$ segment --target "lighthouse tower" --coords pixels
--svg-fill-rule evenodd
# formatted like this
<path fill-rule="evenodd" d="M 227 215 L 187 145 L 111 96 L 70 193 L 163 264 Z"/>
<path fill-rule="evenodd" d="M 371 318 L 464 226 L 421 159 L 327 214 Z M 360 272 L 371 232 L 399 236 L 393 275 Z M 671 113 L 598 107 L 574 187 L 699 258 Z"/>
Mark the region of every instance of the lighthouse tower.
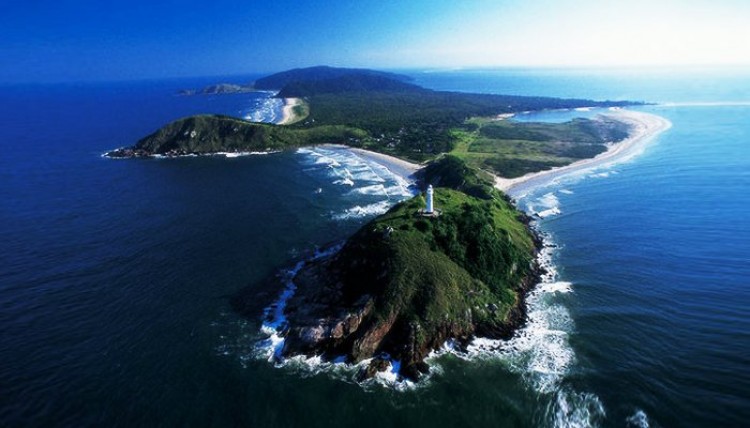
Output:
<path fill-rule="evenodd" d="M 433 189 L 432 185 L 429 185 L 426 192 L 426 206 L 425 213 L 428 214 L 433 214 L 434 210 L 433 199 Z"/>

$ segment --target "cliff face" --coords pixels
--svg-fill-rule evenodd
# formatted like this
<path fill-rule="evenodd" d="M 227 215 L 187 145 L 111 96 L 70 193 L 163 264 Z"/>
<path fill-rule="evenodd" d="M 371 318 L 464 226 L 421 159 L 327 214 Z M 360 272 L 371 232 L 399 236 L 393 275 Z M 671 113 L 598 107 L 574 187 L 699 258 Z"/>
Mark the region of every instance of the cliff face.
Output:
<path fill-rule="evenodd" d="M 401 363 L 401 375 L 416 379 L 427 367 L 422 360 L 451 337 L 465 343 L 474 335 L 497 338 L 508 337 L 523 320 L 523 296 L 535 277 L 535 244 L 519 213 L 502 198 L 480 199 L 447 188 L 438 188 L 435 195 L 436 205 L 443 213 L 438 217 L 423 217 L 418 212 L 424 205 L 424 198 L 418 197 L 398 205 L 386 214 L 366 225 L 349 240 L 336 256 L 309 265 L 296 276 L 297 292 L 288 303 L 287 314 L 290 327 L 282 354 L 289 356 L 297 354 L 337 356 L 345 355 L 349 361 L 356 362 L 386 353 Z M 382 360 L 375 358 L 369 374 L 383 366 Z"/>

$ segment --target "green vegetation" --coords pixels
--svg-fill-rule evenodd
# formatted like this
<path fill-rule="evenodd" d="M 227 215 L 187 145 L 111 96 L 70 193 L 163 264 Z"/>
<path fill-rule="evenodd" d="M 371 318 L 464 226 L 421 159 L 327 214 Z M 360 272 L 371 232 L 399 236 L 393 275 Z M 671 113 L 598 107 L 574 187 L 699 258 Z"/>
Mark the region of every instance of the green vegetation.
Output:
<path fill-rule="evenodd" d="M 333 80 L 349 76 L 359 76 L 365 78 L 386 78 L 392 80 L 405 82 L 411 80 L 408 76 L 374 70 L 364 69 L 342 68 L 323 66 L 318 66 L 314 67 L 302 68 L 289 70 L 261 78 L 254 82 L 254 88 L 261 90 L 281 90 L 288 85 L 299 82 L 317 82 Z"/>
<path fill-rule="evenodd" d="M 293 107 L 295 122 L 280 126 L 250 123 L 236 119 L 214 116 L 198 116 L 177 121 L 138 142 L 134 148 L 111 151 L 110 156 L 120 157 L 165 154 L 172 155 L 226 151 L 263 151 L 323 143 L 340 143 L 376 151 L 419 162 L 432 160 L 449 152 L 472 166 L 507 178 L 571 163 L 582 158 L 592 157 L 606 150 L 604 143 L 624 139 L 628 130 L 623 124 L 607 119 L 577 119 L 563 124 L 525 123 L 497 119 L 499 115 L 524 111 L 630 105 L 639 103 L 497 95 L 433 91 L 411 84 L 406 76 L 371 70 L 321 67 L 285 71 L 257 80 L 254 85 L 260 89 L 280 89 L 278 96 L 303 99 L 303 104 Z M 227 85 L 218 85 L 218 89 L 237 89 Z"/>
<path fill-rule="evenodd" d="M 426 183 L 435 186 L 446 187 L 460 191 L 474 197 L 481 199 L 491 199 L 498 196 L 498 192 L 495 191 L 493 177 L 486 173 L 476 168 L 471 168 L 462 160 L 458 157 L 453 155 L 446 155 L 432 162 L 418 172 L 420 180 Z"/>
<path fill-rule="evenodd" d="M 622 104 L 607 102 L 600 103 L 588 100 L 568 100 L 538 97 L 527 97 L 439 92 L 414 87 L 400 90 L 375 90 L 347 91 L 332 93 L 323 87 L 318 91 L 309 88 L 316 85 L 311 82 L 307 90 L 287 93 L 287 96 L 305 97 L 311 106 L 309 118 L 296 126 L 305 127 L 335 124 L 341 124 L 366 130 L 370 137 L 362 141 L 362 147 L 417 161 L 429 160 L 439 154 L 452 151 L 458 145 L 453 132 L 458 129 L 470 133 L 476 130 L 476 124 L 469 119 L 479 117 L 492 117 L 503 113 L 554 108 L 571 108 L 585 106 Z M 579 135 L 591 140 L 592 135 L 583 123 L 575 125 L 577 132 L 554 126 L 545 131 L 541 129 L 550 124 L 539 124 L 529 137 L 534 139 L 544 137 L 545 142 L 562 132 L 561 141 L 569 141 Z M 519 129 L 519 138 L 523 136 L 525 130 Z M 500 139 L 489 134 L 488 138 L 495 140 Z M 507 122 L 511 128 L 516 122 Z"/>
<path fill-rule="evenodd" d="M 506 317 L 518 298 L 517 291 L 524 277 L 529 274 L 534 251 L 533 240 L 522 222 L 518 220 L 518 212 L 501 197 L 483 200 L 446 188 L 438 188 L 435 193 L 435 202 L 442 212 L 438 218 L 422 217 L 418 212 L 424 205 L 424 198 L 418 197 L 399 205 L 363 228 L 349 240 L 335 266 L 344 273 L 345 292 L 355 295 L 365 293 L 380 296 L 375 313 L 384 319 L 394 312 L 398 312 L 403 321 L 417 321 L 427 333 L 435 333 L 445 322 L 474 323 L 490 322 L 496 327 L 507 321 Z M 488 304 L 496 304 L 497 310 L 487 310 Z"/>
<path fill-rule="evenodd" d="M 265 151 L 282 150 L 287 148 L 329 143 L 351 143 L 367 136 L 363 131 L 345 126 L 322 126 L 305 129 L 298 129 L 268 124 L 254 123 L 226 116 L 202 115 L 176 120 L 141 140 L 130 150 L 135 153 L 173 155 L 188 154 L 192 153 L 199 154 L 222 152 Z"/>
<path fill-rule="evenodd" d="M 422 195 L 401 203 L 363 227 L 349 239 L 340 252 L 321 266 L 317 264 L 303 270 L 298 277 L 309 278 L 313 270 L 315 281 L 301 280 L 297 294 L 292 299 L 288 315 L 291 328 L 284 351 L 288 356 L 299 352 L 333 355 L 347 354 L 354 362 L 385 352 L 402 361 L 402 375 L 415 378 L 424 370 L 423 359 L 450 338 L 466 341 L 474 335 L 489 337 L 507 337 L 523 320 L 523 295 L 535 277 L 535 240 L 525 223 L 525 217 L 511 205 L 501 193 L 494 189 L 483 173 L 467 166 L 458 157 L 446 156 L 428 166 L 424 177 L 446 187 L 435 188 L 435 203 L 440 212 L 440 216 L 423 216 L 421 210 L 426 205 Z"/>
<path fill-rule="evenodd" d="M 433 159 L 440 154 L 450 152 L 464 159 L 470 164 L 506 177 L 512 177 L 570 163 L 578 159 L 595 156 L 607 149 L 602 143 L 624 139 L 628 131 L 623 125 L 611 120 L 595 120 L 577 119 L 564 124 L 526 123 L 489 119 L 501 114 L 548 109 L 567 109 L 588 106 L 621 106 L 639 103 L 496 95 L 432 91 L 405 82 L 402 76 L 345 69 L 314 68 L 292 71 L 276 81 L 286 83 L 278 96 L 303 98 L 311 105 L 307 120 L 297 122 L 296 127 L 307 128 L 324 125 L 344 125 L 364 130 L 368 137 L 351 142 L 356 146 L 420 162 Z M 304 80 L 308 74 L 313 77 Z"/>
<path fill-rule="evenodd" d="M 457 143 L 451 153 L 467 162 L 471 166 L 487 170 L 504 177 L 517 177 L 528 173 L 565 165 L 580 159 L 593 157 L 607 150 L 604 143 L 620 141 L 628 136 L 628 125 L 606 118 L 600 118 L 596 120 L 584 119 L 576 119 L 563 123 L 528 123 L 482 118 L 474 118 L 469 120 L 464 128 L 453 130 L 453 138 Z"/>

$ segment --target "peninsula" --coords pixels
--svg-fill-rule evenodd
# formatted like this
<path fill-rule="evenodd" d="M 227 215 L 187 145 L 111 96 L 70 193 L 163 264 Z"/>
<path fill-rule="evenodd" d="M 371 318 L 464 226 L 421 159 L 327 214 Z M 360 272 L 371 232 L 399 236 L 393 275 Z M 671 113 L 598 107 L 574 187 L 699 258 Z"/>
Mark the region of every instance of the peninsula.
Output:
<path fill-rule="evenodd" d="M 342 356 L 351 363 L 371 360 L 361 375 L 368 377 L 379 371 L 400 365 L 399 375 L 414 380 L 429 369 L 423 361 L 430 352 L 441 347 L 449 338 L 464 344 L 476 335 L 493 338 L 508 338 L 525 319 L 525 293 L 536 281 L 539 269 L 535 261 L 538 243 L 526 225 L 528 219 L 494 188 L 490 178 L 453 156 L 446 156 L 420 170 L 421 180 L 435 184 L 434 206 L 439 215 L 424 214 L 425 198 L 419 196 L 396 205 L 385 214 L 365 225 L 332 256 L 308 262 L 293 280 L 298 288 L 286 306 L 288 329 L 281 355 L 321 355 L 329 360 Z"/>
<path fill-rule="evenodd" d="M 529 219 L 512 205 L 503 190 L 552 169 L 604 156 L 631 135 L 637 124 L 611 115 L 556 124 L 515 122 L 507 117 L 526 111 L 596 107 L 617 108 L 641 103 L 625 101 L 600 101 L 431 91 L 413 84 L 407 76 L 369 70 L 317 67 L 286 71 L 254 82 L 253 88 L 278 90 L 277 96 L 285 99 L 284 118 L 280 124 L 254 123 L 226 116 L 204 115 L 178 119 L 137 142 L 134 146 L 110 151 L 108 157 L 145 157 L 269 152 L 321 144 L 342 144 L 373 156 L 392 156 L 405 161 L 422 163 L 418 175 L 421 186 L 433 185 L 436 213 L 424 214 L 425 200 L 421 195 L 403 202 L 362 227 L 335 254 L 307 262 L 294 279 L 296 290 L 285 307 L 284 343 L 277 357 L 304 355 L 358 362 L 370 360 L 363 377 L 396 365 L 402 377 L 415 379 L 427 370 L 424 357 L 450 339 L 466 344 L 473 336 L 507 338 L 525 319 L 524 297 L 541 272 L 536 260 L 540 243 L 528 225 Z M 253 297 L 237 295 L 232 302 L 240 312 Z"/>
<path fill-rule="evenodd" d="M 598 107 L 615 108 L 643 103 L 630 101 L 600 101 L 433 91 L 413 84 L 408 76 L 370 70 L 323 67 L 289 70 L 259 79 L 251 85 L 256 89 L 278 91 L 276 96 L 286 99 L 281 125 L 253 123 L 234 118 L 215 116 L 199 116 L 177 120 L 131 146 L 106 153 L 112 157 L 135 157 L 191 155 L 278 150 L 322 143 L 336 143 L 386 154 L 414 162 L 430 161 L 445 153 L 452 153 L 473 166 L 507 178 L 562 166 L 605 152 L 609 143 L 620 141 L 628 135 L 630 125 L 610 118 L 578 119 L 562 124 L 526 123 L 507 120 L 508 116 L 529 111 Z"/>

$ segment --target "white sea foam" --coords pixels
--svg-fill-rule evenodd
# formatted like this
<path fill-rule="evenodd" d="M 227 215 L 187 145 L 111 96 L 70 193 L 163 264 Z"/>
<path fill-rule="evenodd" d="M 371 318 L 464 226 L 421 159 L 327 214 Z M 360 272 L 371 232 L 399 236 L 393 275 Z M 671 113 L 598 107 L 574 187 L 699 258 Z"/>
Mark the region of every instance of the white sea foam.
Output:
<path fill-rule="evenodd" d="M 563 194 L 569 195 L 575 193 L 571 190 L 567 189 L 560 189 L 559 192 Z"/>
<path fill-rule="evenodd" d="M 553 427 L 568 428 L 591 427 L 599 426 L 606 415 L 603 405 L 596 395 L 589 393 L 580 393 L 564 388 L 556 393 L 555 399 L 548 408 L 548 413 L 552 421 Z"/>
<path fill-rule="evenodd" d="M 527 204 L 527 208 L 531 214 L 539 217 L 544 218 L 560 214 L 561 213 L 559 200 L 555 194 L 550 191 L 534 201 Z"/>
<path fill-rule="evenodd" d="M 333 184 L 351 186 L 352 190 L 345 196 L 352 197 L 354 205 L 342 212 L 332 214 L 333 218 L 339 220 L 355 219 L 384 213 L 394 204 L 414 195 L 413 183 L 391 171 L 386 167 L 376 162 L 365 159 L 345 148 L 324 146 L 320 147 L 300 149 L 296 152 L 304 156 L 303 160 L 310 168 L 304 169 L 311 172 L 321 168 L 333 179 Z M 373 197 L 381 197 L 380 201 L 373 201 Z"/>
<path fill-rule="evenodd" d="M 630 427 L 639 428 L 649 428 L 650 424 L 648 418 L 646 414 L 643 410 L 637 409 L 635 413 L 627 418 L 626 419 L 626 426 Z"/>
<path fill-rule="evenodd" d="M 550 217 L 551 216 L 558 215 L 562 212 L 559 208 L 555 207 L 556 208 L 552 208 L 545 210 L 543 210 L 535 214 L 539 217 L 542 218 Z"/>
<path fill-rule="evenodd" d="M 541 292 L 548 293 L 568 293 L 572 292 L 572 283 L 564 281 L 555 281 L 557 282 L 546 283 L 542 283 L 538 286 Z"/>
<path fill-rule="evenodd" d="M 264 98 L 254 100 L 255 104 L 251 107 L 242 113 L 243 119 L 254 122 L 274 123 L 281 119 L 278 117 L 284 103 L 282 99 L 278 98 L 273 98 L 274 92 L 266 92 Z"/>
<path fill-rule="evenodd" d="M 553 208 L 559 207 L 559 200 L 555 194 L 551 192 L 544 195 L 539 199 L 539 203 L 546 207 Z"/>
<path fill-rule="evenodd" d="M 354 182 L 349 178 L 341 178 L 343 179 L 336 180 L 332 183 L 334 184 L 345 185 L 351 186 L 354 186 Z"/>
<path fill-rule="evenodd" d="M 362 206 L 358 205 L 345 210 L 344 212 L 333 216 L 335 219 L 344 220 L 353 219 L 382 214 L 388 211 L 388 209 L 394 204 L 389 199 L 375 203 Z"/>
<path fill-rule="evenodd" d="M 244 151 L 242 152 L 217 152 L 216 155 L 223 156 L 227 158 L 234 158 L 246 156 L 267 155 L 269 154 L 278 153 L 278 151 L 272 151 L 254 152 Z"/>
<path fill-rule="evenodd" d="M 376 184 L 374 185 L 366 186 L 355 189 L 352 192 L 365 195 L 380 195 L 388 197 L 389 196 L 387 190 L 384 185 L 380 184 Z"/>

